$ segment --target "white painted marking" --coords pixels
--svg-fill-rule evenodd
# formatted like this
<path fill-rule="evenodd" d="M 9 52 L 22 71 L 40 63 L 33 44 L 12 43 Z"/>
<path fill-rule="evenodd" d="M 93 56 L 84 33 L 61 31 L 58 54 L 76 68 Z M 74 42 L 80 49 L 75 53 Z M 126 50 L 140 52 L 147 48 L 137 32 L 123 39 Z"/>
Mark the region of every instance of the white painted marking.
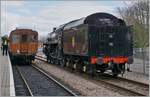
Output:
<path fill-rule="evenodd" d="M 14 79 L 12 70 L 12 66 L 10 60 L 9 53 L 8 55 L 8 60 L 10 72 L 10 96 L 15 96 L 15 92 L 14 83 Z"/>

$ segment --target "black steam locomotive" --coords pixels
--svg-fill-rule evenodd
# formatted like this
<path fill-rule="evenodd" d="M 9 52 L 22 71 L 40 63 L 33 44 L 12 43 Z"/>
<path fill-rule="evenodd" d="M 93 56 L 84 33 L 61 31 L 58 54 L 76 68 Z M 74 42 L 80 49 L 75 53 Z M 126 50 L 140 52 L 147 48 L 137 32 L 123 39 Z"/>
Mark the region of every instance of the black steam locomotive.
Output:
<path fill-rule="evenodd" d="M 58 27 L 59 28 L 54 28 L 53 32 L 48 35 L 47 41 L 43 44 L 45 45 L 44 49 L 44 53 L 46 54 L 48 62 L 54 64 L 59 64 L 63 66 L 72 67 L 70 68 L 86 72 L 90 74 L 94 74 L 98 72 L 102 73 L 108 70 L 111 70 L 113 75 L 116 76 L 121 73 L 124 73 L 125 69 L 125 64 L 127 63 L 131 64 L 133 62 L 132 57 L 133 53 L 132 42 L 132 35 L 131 26 L 127 26 L 123 20 L 116 17 L 110 14 L 106 13 L 95 13 L 84 18 L 78 19 L 65 24 Z"/>

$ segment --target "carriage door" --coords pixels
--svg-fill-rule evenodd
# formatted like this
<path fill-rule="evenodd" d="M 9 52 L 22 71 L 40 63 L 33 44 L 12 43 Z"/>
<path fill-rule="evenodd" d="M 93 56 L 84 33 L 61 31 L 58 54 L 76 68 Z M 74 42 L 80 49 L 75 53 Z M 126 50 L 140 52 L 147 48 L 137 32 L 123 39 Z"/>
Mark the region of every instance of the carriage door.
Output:
<path fill-rule="evenodd" d="M 20 52 L 23 53 L 27 53 L 28 51 L 28 45 L 27 41 L 28 43 L 27 39 L 28 41 L 28 36 L 25 34 L 22 35 L 22 40 L 20 44 L 21 48 L 20 46 Z"/>

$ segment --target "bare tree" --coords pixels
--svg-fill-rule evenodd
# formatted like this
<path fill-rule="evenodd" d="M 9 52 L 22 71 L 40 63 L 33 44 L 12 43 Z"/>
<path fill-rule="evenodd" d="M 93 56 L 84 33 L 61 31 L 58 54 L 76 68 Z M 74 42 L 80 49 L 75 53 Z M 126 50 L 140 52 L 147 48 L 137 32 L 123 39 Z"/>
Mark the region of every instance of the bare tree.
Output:
<path fill-rule="evenodd" d="M 134 33 L 133 32 L 134 36 L 133 34 L 134 43 L 134 47 L 145 47 L 149 46 L 149 2 L 148 0 L 145 0 L 141 1 L 131 2 L 134 4 L 130 5 L 126 4 L 126 2 L 124 2 L 126 5 L 126 7 L 122 8 L 118 8 L 116 9 L 119 15 L 125 20 L 127 24 L 132 25 L 133 25 L 133 29 Z"/>

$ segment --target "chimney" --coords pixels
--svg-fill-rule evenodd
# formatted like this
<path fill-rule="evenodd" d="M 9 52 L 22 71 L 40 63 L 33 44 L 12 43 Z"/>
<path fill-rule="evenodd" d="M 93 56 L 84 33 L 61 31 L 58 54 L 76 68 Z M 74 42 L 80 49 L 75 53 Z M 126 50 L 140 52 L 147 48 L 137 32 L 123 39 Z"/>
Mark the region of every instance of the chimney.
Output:
<path fill-rule="evenodd" d="M 55 26 L 53 29 L 53 32 L 55 32 L 56 28 Z"/>

